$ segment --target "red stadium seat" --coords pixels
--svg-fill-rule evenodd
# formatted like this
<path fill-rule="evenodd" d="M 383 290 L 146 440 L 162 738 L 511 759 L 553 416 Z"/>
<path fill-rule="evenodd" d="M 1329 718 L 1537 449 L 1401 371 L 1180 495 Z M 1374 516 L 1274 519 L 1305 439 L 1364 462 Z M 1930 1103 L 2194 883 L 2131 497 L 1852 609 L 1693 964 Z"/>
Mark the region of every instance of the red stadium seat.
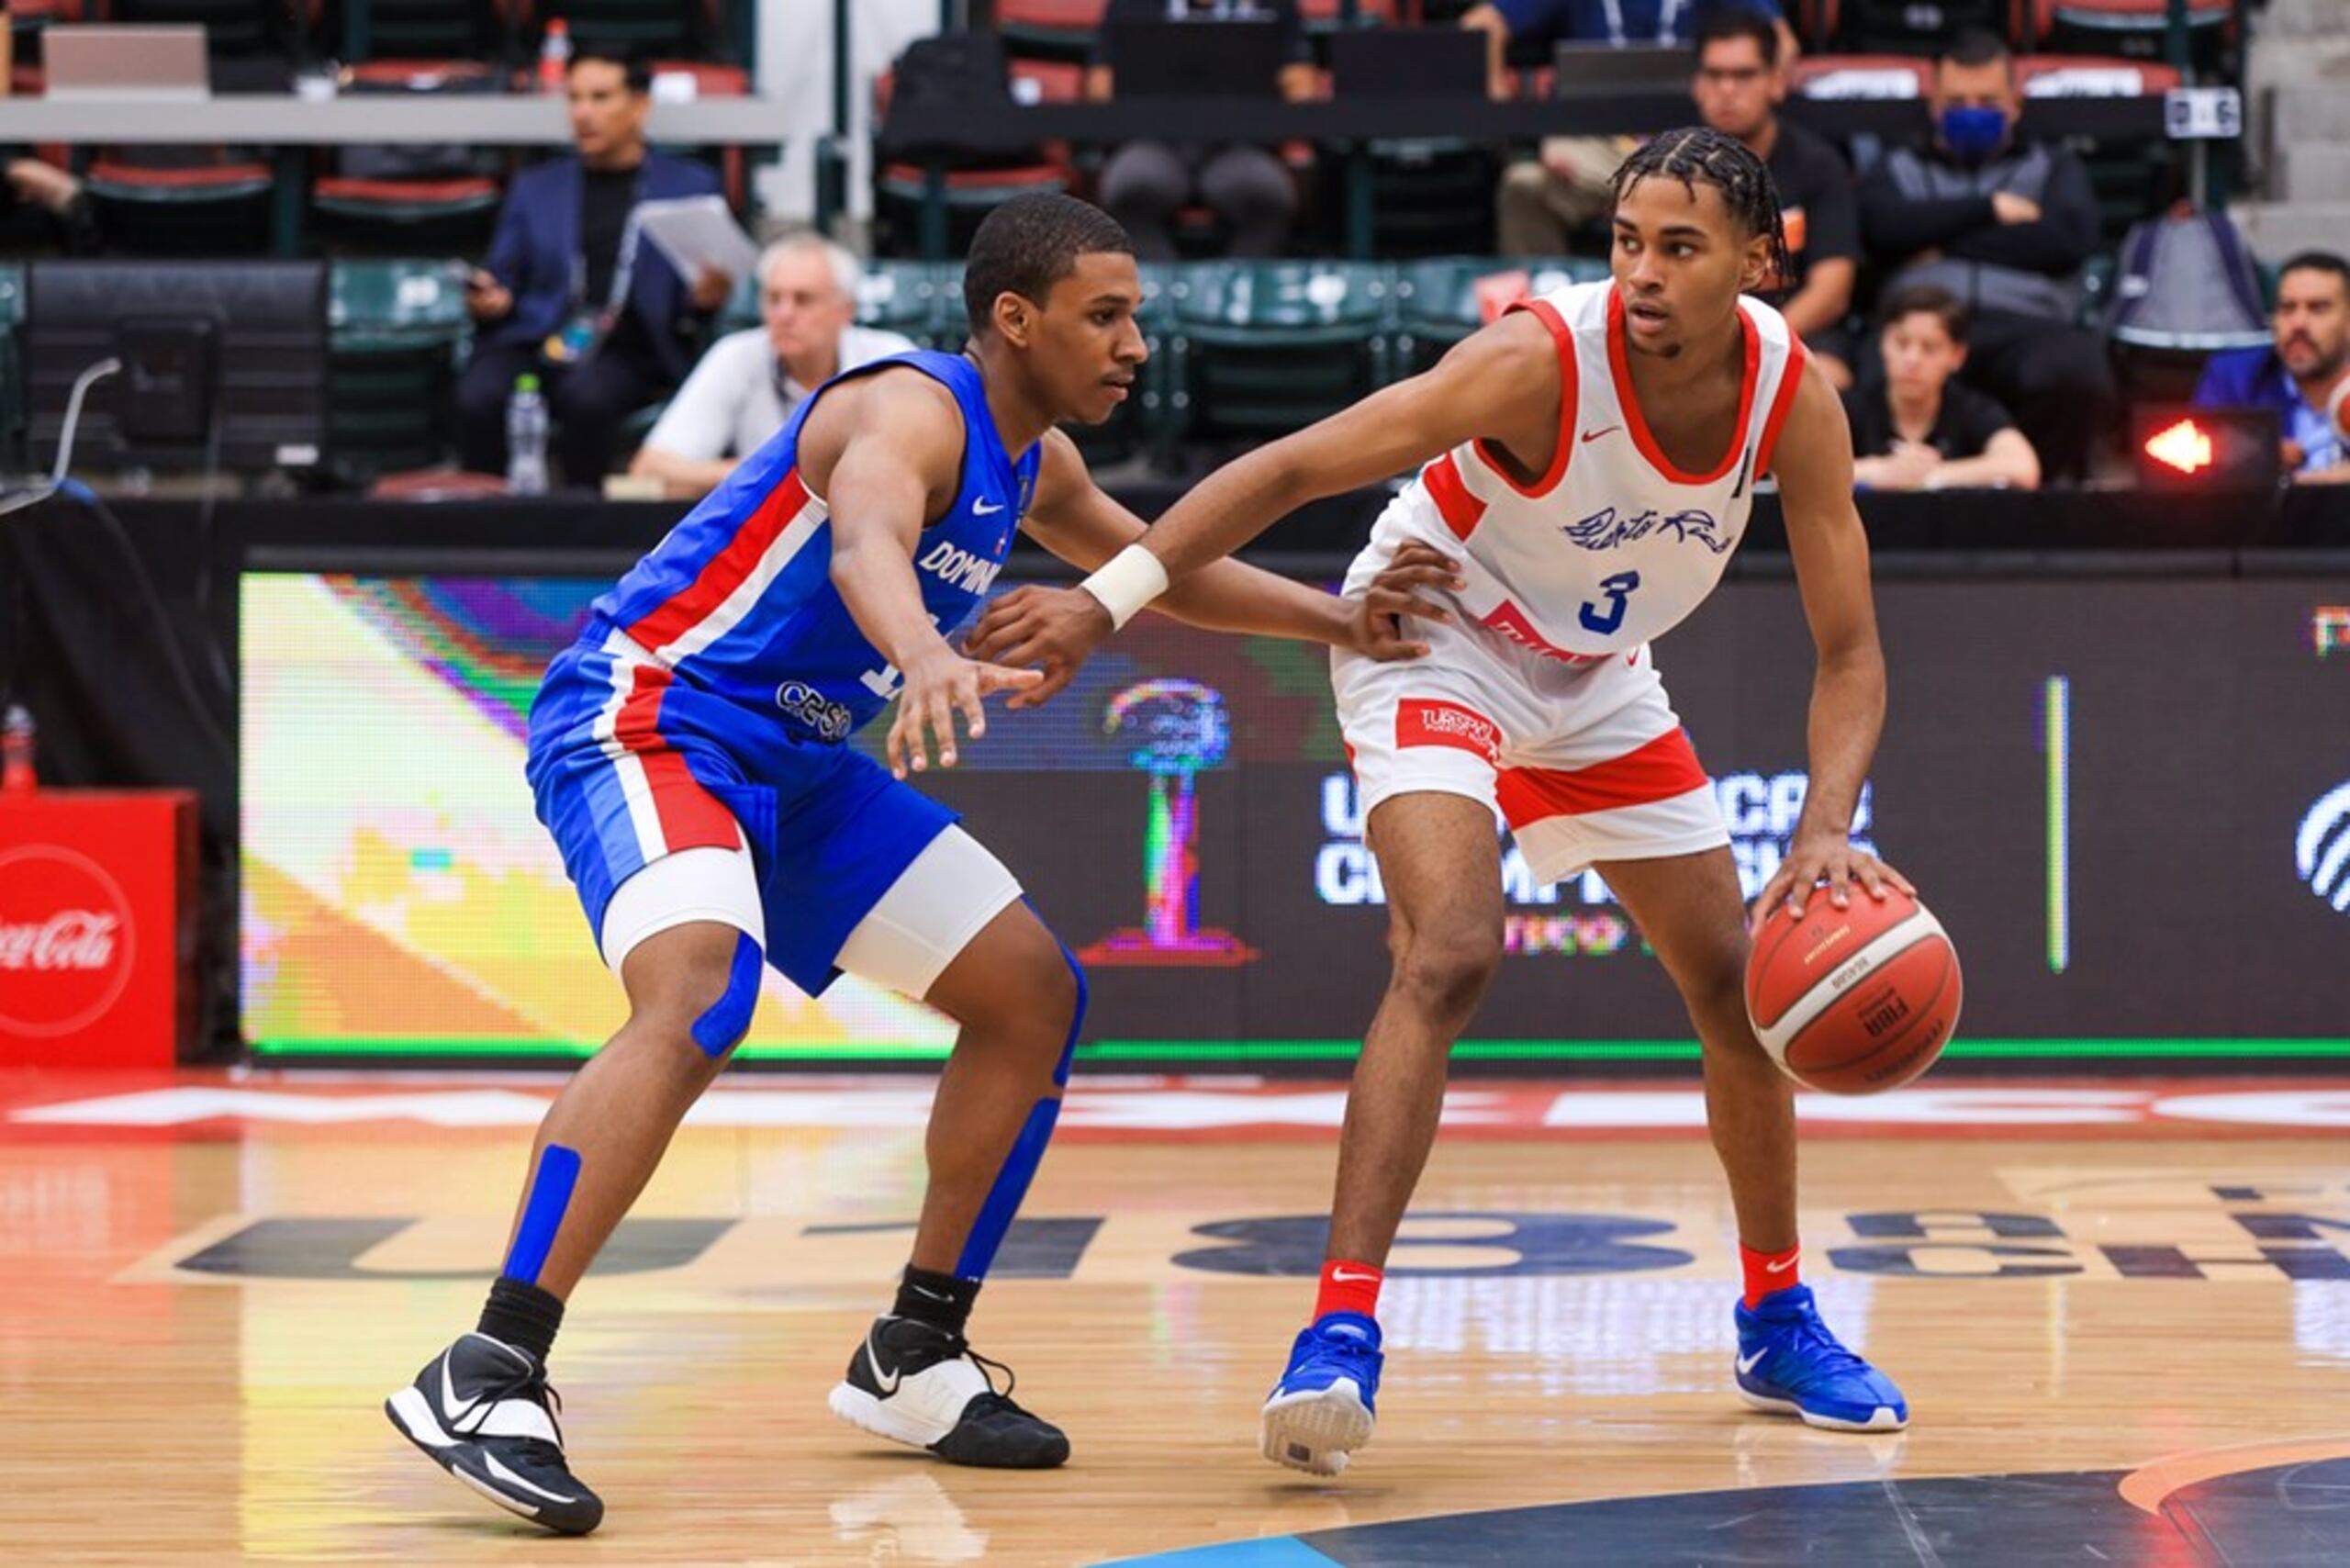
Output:
<path fill-rule="evenodd" d="M 655 58 L 718 61 L 734 58 L 737 52 L 726 32 L 725 0 L 503 0 L 524 59 L 536 60 L 545 22 L 554 17 L 565 19 L 573 41 L 590 40 L 628 47 Z"/>
<path fill-rule="evenodd" d="M 1806 52 L 1818 52 L 1831 50 L 1838 41 L 1838 29 L 1841 22 L 1841 0 L 1787 0 L 1780 8 Z"/>
<path fill-rule="evenodd" d="M 2176 68 L 2164 64 L 2109 56 L 2053 55 L 2021 55 L 2017 61 L 2020 87 L 2026 97 L 2159 95 L 2181 84 L 2182 75 Z"/>
<path fill-rule="evenodd" d="M 1299 10 L 1303 21 L 1309 29 L 1328 30 L 1342 25 L 1343 0 L 1300 0 Z M 1397 0 L 1357 0 L 1357 25 L 1385 25 L 1398 20 Z"/>
<path fill-rule="evenodd" d="M 1847 55 L 1809 55 L 1799 58 L 1789 73 L 1791 88 L 1799 96 L 1820 98 L 1908 99 L 1927 97 L 1932 84 L 1933 62 L 1915 56 L 1899 54 L 1851 54 Z"/>
<path fill-rule="evenodd" d="M 995 9 L 996 26 L 1008 52 L 1017 57 L 1080 62 L 1090 58 L 1108 0 L 998 0 Z"/>
<path fill-rule="evenodd" d="M 2159 56 L 2165 43 L 2168 23 L 2168 0 L 2031 0 L 2032 41 L 2057 50 L 2118 54 L 2151 59 Z M 2232 35 L 2233 0 L 2186 0 L 2189 45 L 2199 66 L 2215 64 Z"/>
<path fill-rule="evenodd" d="M 99 225 L 110 246 L 139 252 L 163 254 L 215 254 L 261 251 L 266 245 L 275 175 L 271 164 L 241 159 L 223 148 L 141 147 L 101 150 L 84 172 L 84 185 L 97 210 Z"/>
<path fill-rule="evenodd" d="M 980 218 L 994 207 L 1024 194 L 1067 192 L 1077 184 L 1067 143 L 1050 143 L 1029 157 L 1011 157 L 946 167 L 943 174 L 950 248 L 959 251 Z M 877 204 L 902 240 L 893 248 L 909 252 L 927 192 L 926 171 L 917 162 L 897 162 L 879 167 L 875 175 Z M 1083 67 L 1076 62 L 1016 60 L 1008 63 L 1008 73 L 1013 84 L 1032 84 L 1039 101 L 1073 101 L 1082 94 Z M 885 72 L 875 76 L 872 112 L 877 122 L 885 118 L 894 88 L 894 73 Z"/>
<path fill-rule="evenodd" d="M 2033 0 L 2037 36 L 2043 38 L 2058 24 L 2120 32 L 2148 32 L 2159 34 L 2166 28 L 2169 0 Z M 2186 0 L 2189 28 L 2209 28 L 2225 24 L 2232 16 L 2232 0 Z"/>

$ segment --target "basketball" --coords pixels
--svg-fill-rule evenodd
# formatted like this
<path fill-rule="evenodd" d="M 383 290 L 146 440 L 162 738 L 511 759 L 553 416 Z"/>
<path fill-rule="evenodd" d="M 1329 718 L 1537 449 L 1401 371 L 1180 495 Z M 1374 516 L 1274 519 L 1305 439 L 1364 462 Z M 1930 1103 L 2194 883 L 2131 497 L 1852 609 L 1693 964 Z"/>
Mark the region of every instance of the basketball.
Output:
<path fill-rule="evenodd" d="M 2350 442 L 2350 376 L 2345 376 L 2336 384 L 2328 397 L 2325 410 L 2327 423 L 2341 439 Z"/>
<path fill-rule="evenodd" d="M 1960 1011 L 1963 980 L 1955 950 L 1937 919 L 1915 897 L 1890 887 L 1882 902 L 1856 888 L 1848 908 L 1838 909 L 1822 890 L 1799 916 L 1777 910 L 1762 924 L 1750 958 L 1745 987 L 1749 1014 L 1758 1036 L 1780 1068 L 1807 1088 L 1845 1096 L 1875 1093 L 1908 1083 L 1931 1067 L 1951 1037 Z"/>

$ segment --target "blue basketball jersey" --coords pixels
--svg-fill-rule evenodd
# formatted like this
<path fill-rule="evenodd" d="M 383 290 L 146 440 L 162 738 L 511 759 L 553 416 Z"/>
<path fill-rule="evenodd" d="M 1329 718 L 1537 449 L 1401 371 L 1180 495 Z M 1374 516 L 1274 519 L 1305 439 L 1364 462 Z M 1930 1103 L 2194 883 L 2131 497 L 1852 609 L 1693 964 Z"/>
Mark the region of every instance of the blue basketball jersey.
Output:
<path fill-rule="evenodd" d="M 612 589 L 596 601 L 582 644 L 600 646 L 616 629 L 686 682 L 779 719 L 792 734 L 836 744 L 879 714 L 896 692 L 901 677 L 859 629 L 829 577 L 831 534 L 827 502 L 811 493 L 800 477 L 797 451 L 800 430 L 827 390 L 845 378 L 903 364 L 931 376 L 952 391 L 963 416 L 965 438 L 959 489 L 946 515 L 923 532 L 913 558 L 923 604 L 943 634 L 957 631 L 980 603 L 1001 568 L 1036 484 L 1041 444 L 1013 459 L 1005 452 L 990 413 L 979 370 L 961 355 L 920 350 L 877 361 L 835 377 L 803 402 L 785 429 L 743 463 Z"/>

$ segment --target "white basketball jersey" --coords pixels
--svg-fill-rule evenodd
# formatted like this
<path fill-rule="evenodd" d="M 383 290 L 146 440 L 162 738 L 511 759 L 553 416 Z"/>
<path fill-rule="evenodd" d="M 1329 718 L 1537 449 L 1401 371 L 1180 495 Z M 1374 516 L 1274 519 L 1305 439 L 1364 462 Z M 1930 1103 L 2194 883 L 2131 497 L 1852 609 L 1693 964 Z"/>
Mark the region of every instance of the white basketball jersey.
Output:
<path fill-rule="evenodd" d="M 1348 586 L 1357 588 L 1405 540 L 1424 541 L 1463 561 L 1461 603 L 1473 620 L 1526 649 L 1574 665 L 1638 648 L 1677 624 L 1711 593 L 1745 530 L 1755 481 L 1770 471 L 1774 445 L 1803 374 L 1805 351 L 1775 309 L 1748 297 L 1739 299 L 1745 350 L 1737 436 L 1709 473 L 1684 474 L 1665 458 L 1642 417 L 1627 370 L 1621 297 L 1612 281 L 1569 286 L 1522 305 L 1549 326 L 1560 355 L 1562 381 L 1561 426 L 1550 468 L 1533 486 L 1520 486 L 1474 441 L 1439 455 L 1386 508 Z"/>

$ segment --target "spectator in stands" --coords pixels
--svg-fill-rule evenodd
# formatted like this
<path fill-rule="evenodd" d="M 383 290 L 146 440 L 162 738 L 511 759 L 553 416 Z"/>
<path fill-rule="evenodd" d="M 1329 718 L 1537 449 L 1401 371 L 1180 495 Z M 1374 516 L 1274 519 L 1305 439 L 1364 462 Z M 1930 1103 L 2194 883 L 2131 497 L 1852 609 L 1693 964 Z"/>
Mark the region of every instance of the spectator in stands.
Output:
<path fill-rule="evenodd" d="M 2079 271 L 2098 243 L 2099 214 L 2086 171 L 2070 151 L 2018 137 L 2020 99 L 2012 60 L 2004 42 L 1987 32 L 1963 32 L 1938 62 L 1930 104 L 1937 129 L 1927 143 L 1888 151 L 1861 183 L 1863 229 L 1873 256 L 1888 270 L 1891 291 L 1926 283 L 1942 286 L 1968 305 L 1974 327 L 1965 378 L 2016 411 L 2053 474 L 2086 476 L 2097 443 L 2114 420 L 2118 394 L 2100 339 L 2076 323 Z"/>
<path fill-rule="evenodd" d="M 1776 282 L 1779 308 L 1832 384 L 1841 390 L 1851 386 L 1853 349 L 1842 325 L 1852 304 L 1861 243 L 1857 203 L 1851 170 L 1832 144 L 1816 133 L 1777 117 L 1775 107 L 1786 95 L 1786 77 L 1780 65 L 1779 28 L 1757 12 L 1728 7 L 1708 13 L 1698 26 L 1692 94 L 1702 120 L 1712 129 L 1736 138 L 1764 161 L 1777 189 L 1795 274 Z"/>
<path fill-rule="evenodd" d="M 641 243 L 632 211 L 641 201 L 719 194 L 720 180 L 707 166 L 650 151 L 645 138 L 650 81 L 648 65 L 614 49 L 582 43 L 568 64 L 565 84 L 576 156 L 544 162 L 519 174 L 509 192 L 488 256 L 469 284 L 466 304 L 477 325 L 473 354 L 457 387 L 460 453 L 467 469 L 502 474 L 506 466 L 505 408 L 518 375 L 536 373 L 547 387 L 556 453 L 566 483 L 596 485 L 618 448 L 621 427 L 633 411 L 668 394 L 690 365 L 709 318 L 731 292 L 727 275 L 711 269 L 688 283 L 651 243 Z"/>
<path fill-rule="evenodd" d="M 1141 260 L 1168 260 L 1176 257 L 1175 221 L 1187 205 L 1203 204 L 1231 230 L 1225 253 L 1245 259 L 1279 255 L 1286 241 L 1297 196 L 1290 174 L 1276 154 L 1263 148 L 1242 144 L 1200 144 L 1147 140 L 1126 143 L 1113 151 L 1101 170 L 1100 202 L 1126 230 Z M 1109 0 L 1086 85 L 1088 98 L 1102 102 L 1113 96 L 1118 62 L 1114 57 L 1115 24 L 1125 21 L 1177 19 L 1199 25 L 1270 19 L 1282 29 L 1283 59 L 1278 88 L 1292 102 L 1313 96 L 1316 80 L 1296 0 Z"/>
<path fill-rule="evenodd" d="M 95 208 L 81 182 L 67 171 L 43 160 L 28 156 L 7 156 L 0 166 L 6 176 L 0 180 L 0 252 L 19 253 L 29 251 L 88 254 L 98 250 L 98 238 Z"/>
<path fill-rule="evenodd" d="M 1953 295 L 1930 284 L 1897 290 L 1885 301 L 1879 345 L 1885 375 L 1843 394 L 1852 433 L 1857 484 L 1879 489 L 2037 488 L 2040 464 L 2032 446 L 1998 402 L 1953 379 L 1968 356 L 1969 312 Z"/>
<path fill-rule="evenodd" d="M 657 476 L 674 498 L 699 498 L 721 483 L 741 461 L 778 431 L 810 392 L 840 372 L 914 348 L 911 341 L 896 333 L 856 325 L 859 265 L 848 251 L 821 237 L 803 234 L 768 247 L 757 265 L 762 326 L 729 334 L 711 346 L 675 396 L 629 466 L 632 475 Z"/>
<path fill-rule="evenodd" d="M 2331 395 L 2344 380 L 2345 361 L 2350 361 L 2350 263 L 2335 253 L 2312 251 L 2297 255 L 2283 263 L 2272 320 L 2275 346 L 2217 354 L 2206 366 L 2193 400 L 2199 406 L 2274 408 L 2281 416 L 2284 468 L 2298 482 L 2350 483 L 2350 444 L 2324 412 Z"/>
<path fill-rule="evenodd" d="M 1489 93 L 1497 101 L 1513 96 L 1514 77 L 1506 62 L 1512 48 L 1542 49 L 1563 40 L 1616 46 L 1691 43 L 1700 20 L 1720 10 L 1749 10 L 1771 21 L 1779 37 L 1778 59 L 1790 63 L 1796 53 L 1796 41 L 1773 0 L 1483 0 L 1461 17 L 1460 25 L 1488 36 Z M 1630 136 L 1546 137 L 1537 158 L 1515 163 L 1505 174 L 1499 192 L 1499 250 L 1510 256 L 1556 256 L 1567 252 L 1570 235 L 1609 210 L 1613 172 L 1639 143 Z"/>

